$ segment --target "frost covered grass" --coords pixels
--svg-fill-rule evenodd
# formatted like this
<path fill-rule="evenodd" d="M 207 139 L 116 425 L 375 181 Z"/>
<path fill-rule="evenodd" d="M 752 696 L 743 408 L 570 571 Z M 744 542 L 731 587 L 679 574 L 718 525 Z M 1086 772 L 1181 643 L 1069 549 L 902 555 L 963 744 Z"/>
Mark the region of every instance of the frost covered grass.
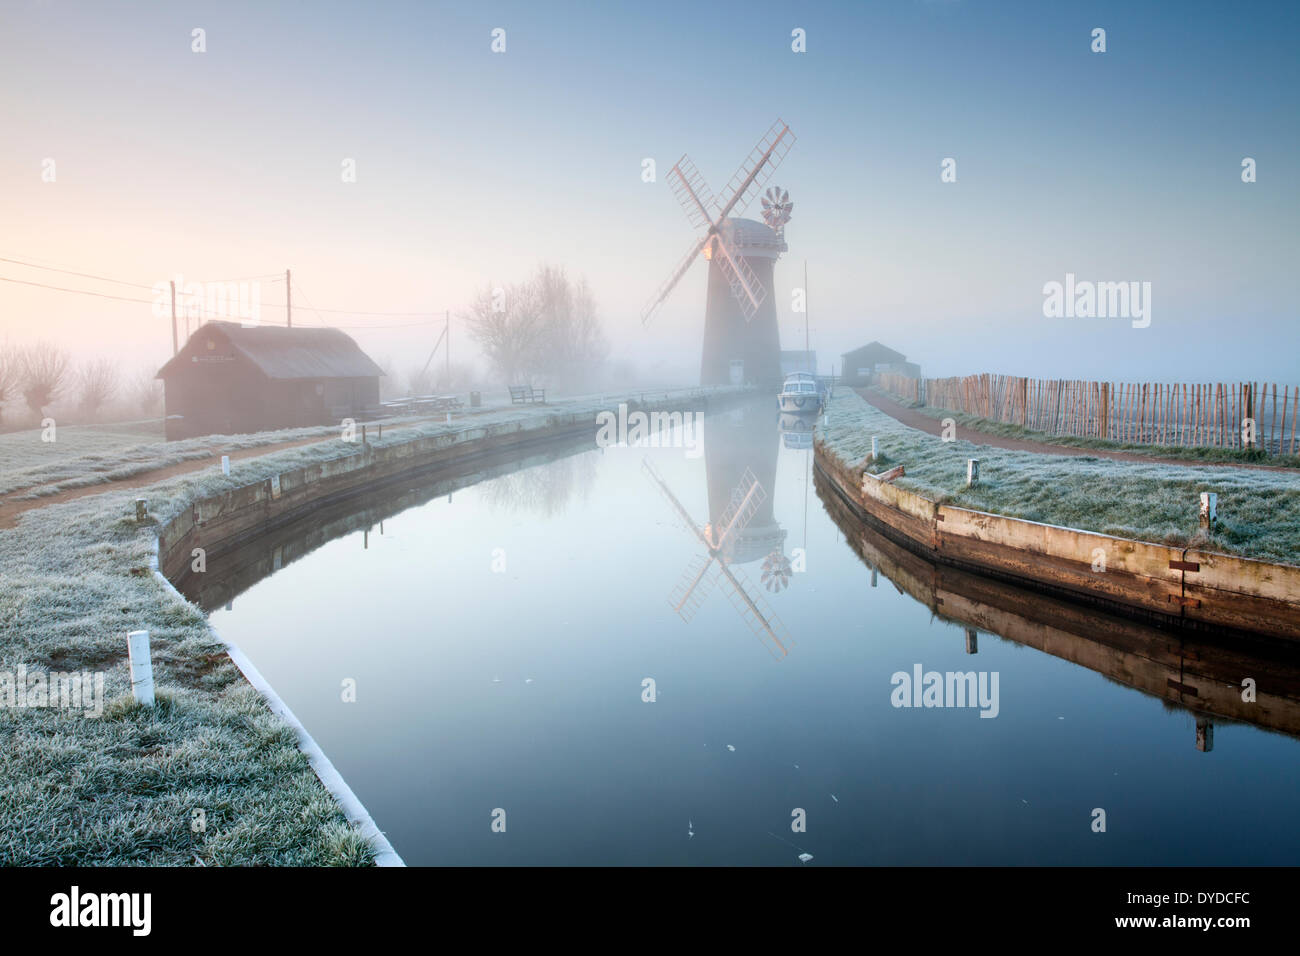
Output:
<path fill-rule="evenodd" d="M 862 461 L 870 451 L 872 435 L 877 436 L 882 458 L 873 471 L 903 463 L 907 474 L 895 484 L 930 498 L 958 506 L 1035 521 L 1169 545 L 1187 545 L 1269 561 L 1296 564 L 1300 540 L 1300 475 L 1277 471 L 1124 462 L 1081 456 L 1060 456 L 1002 449 L 963 441 L 947 441 L 906 426 L 866 402 L 849 388 L 839 387 L 828 404 L 827 421 L 818 427 L 829 449 L 850 464 Z M 1198 528 L 1199 494 L 1205 490 L 1218 493 L 1219 527 L 1210 535 Z M 965 487 L 966 459 L 980 458 L 980 480 L 974 488 Z"/>
<path fill-rule="evenodd" d="M 951 418 L 959 425 L 995 436 L 1075 448 L 1117 451 L 1157 458 L 1171 458 L 1209 463 L 1240 463 L 1263 464 L 1300 469 L 1300 455 L 1269 455 L 1261 449 L 1248 450 L 1208 446 L 1158 445 L 1047 433 L 1010 423 L 996 421 L 979 416 L 936 407 L 901 399 L 876 386 L 870 386 L 869 390 L 936 420 Z"/>
<path fill-rule="evenodd" d="M 97 865 L 368 864 L 372 854 L 316 777 L 293 734 L 241 676 L 197 609 L 173 597 L 147 569 L 156 525 L 128 518 L 134 496 L 125 492 L 79 499 L 23 515 L 17 528 L 0 532 L 0 671 L 35 670 L 104 672 L 106 707 L 98 718 L 77 709 L 0 707 L 0 865 L 92 864 Z M 159 704 L 150 710 L 133 704 L 125 649 L 127 631 L 149 629 Z M 193 828 L 194 810 L 203 810 L 203 829 Z"/>
<path fill-rule="evenodd" d="M 18 499 L 32 499 L 119 480 L 193 460 L 218 458 L 222 454 L 237 450 L 338 434 L 340 429 L 332 426 L 290 429 L 231 436 L 217 435 L 172 442 L 163 441 L 161 421 L 132 428 L 85 426 L 56 427 L 54 442 L 43 441 L 41 429 L 24 430 L 0 435 L 0 495 L 26 490 Z"/>
<path fill-rule="evenodd" d="M 126 479 L 155 470 L 202 459 L 216 460 L 229 452 L 314 438 L 338 439 L 340 426 L 318 426 L 233 435 L 215 435 L 170 442 L 164 441 L 162 419 L 114 425 L 56 426 L 54 442 L 42 441 L 42 429 L 29 429 L 0 434 L 0 495 L 14 495 L 15 500 L 33 500 L 67 491 Z M 649 400 L 672 394 L 674 390 L 647 390 L 620 396 L 588 395 L 549 402 L 545 405 L 487 407 L 453 413 L 452 429 L 579 410 L 603 408 L 622 400 L 632 401 L 643 395 Z M 417 426 L 430 433 L 446 429 L 444 412 L 431 416 L 403 416 L 365 423 L 372 439 L 380 424 L 393 430 L 382 445 L 411 436 L 408 426 Z M 713 388 L 712 392 L 727 392 L 727 388 Z"/>
<path fill-rule="evenodd" d="M 148 569 L 158 525 L 197 499 L 319 461 L 361 453 L 360 445 L 335 438 L 233 462 L 228 478 L 217 467 L 181 474 L 143 489 L 108 490 L 21 513 L 14 528 L 0 531 L 0 671 L 103 672 L 106 703 L 102 716 L 90 717 L 82 709 L 8 708 L 0 697 L 0 864 L 165 865 L 368 865 L 374 855 L 317 779 L 294 734 L 243 678 L 199 609 L 176 597 Z M 493 425 L 537 429 L 618 404 L 615 398 L 500 409 L 440 422 L 416 423 L 370 443 L 381 446 Z M 152 710 L 134 705 L 130 692 L 126 634 L 141 629 L 149 630 L 158 703 Z M 149 500 L 150 520 L 136 523 L 133 502 L 138 495 Z M 195 810 L 203 810 L 203 828 L 194 827 Z"/>

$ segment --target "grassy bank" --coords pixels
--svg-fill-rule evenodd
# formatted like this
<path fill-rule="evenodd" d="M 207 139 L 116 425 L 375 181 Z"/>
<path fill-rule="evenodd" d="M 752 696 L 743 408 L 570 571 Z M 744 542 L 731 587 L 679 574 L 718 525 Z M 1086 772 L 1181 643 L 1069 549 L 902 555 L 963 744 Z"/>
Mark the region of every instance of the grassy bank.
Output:
<path fill-rule="evenodd" d="M 77 709 L 0 706 L 0 864 L 191 865 L 367 865 L 374 855 L 317 779 L 291 730 L 246 682 L 197 608 L 177 598 L 148 569 L 158 524 L 203 498 L 316 462 L 360 453 L 360 446 L 335 438 L 232 463 L 229 478 L 215 465 L 140 489 L 108 490 L 22 513 L 15 528 L 0 532 L 0 679 L 19 670 L 103 673 L 105 705 L 101 717 Z M 425 422 L 386 434 L 381 446 L 490 426 L 506 431 L 543 428 L 617 404 L 618 396 L 606 400 L 501 409 L 456 419 L 452 424 Z M 150 630 L 158 705 L 150 710 L 131 703 L 125 634 L 140 629 Z M 147 497 L 152 517 L 141 524 L 134 519 L 134 498 Z M 202 810 L 203 827 L 196 827 L 195 810 Z"/>
<path fill-rule="evenodd" d="M 335 427 L 300 428 L 231 436 L 214 436 L 170 442 L 164 441 L 162 420 L 119 426 L 78 426 L 56 427 L 53 442 L 43 441 L 40 428 L 0 434 L 0 496 L 22 491 L 17 497 L 23 500 L 50 496 L 63 491 L 109 483 L 168 466 L 201 459 L 212 459 L 233 451 L 310 438 L 326 438 L 339 432 Z"/>
<path fill-rule="evenodd" d="M 1011 423 L 1001 422 L 974 415 L 931 406 L 899 398 L 876 386 L 870 386 L 869 390 L 935 420 L 952 419 L 961 426 L 995 436 L 1083 449 L 1118 451 L 1155 458 L 1173 458 L 1191 461 L 1229 464 L 1238 463 L 1263 464 L 1300 469 L 1300 455 L 1270 455 L 1259 449 L 1249 450 L 1207 446 L 1157 445 L 1047 433 Z"/>
<path fill-rule="evenodd" d="M 872 435 L 878 436 L 882 457 L 873 472 L 903 463 L 907 475 L 896 484 L 941 502 L 1003 515 L 1169 545 L 1191 545 L 1263 560 L 1293 564 L 1300 563 L 1300 475 L 1273 471 L 1121 462 L 1089 457 L 1067 457 L 1001 449 L 962 441 L 947 441 L 906 426 L 872 406 L 848 388 L 839 387 L 828 405 L 828 422 L 818 428 L 830 450 L 849 462 L 860 462 L 870 451 Z M 1220 525 L 1211 535 L 1198 530 L 1198 499 L 1201 491 L 1217 492 Z M 965 487 L 966 459 L 980 458 L 980 482 L 973 488 Z"/>

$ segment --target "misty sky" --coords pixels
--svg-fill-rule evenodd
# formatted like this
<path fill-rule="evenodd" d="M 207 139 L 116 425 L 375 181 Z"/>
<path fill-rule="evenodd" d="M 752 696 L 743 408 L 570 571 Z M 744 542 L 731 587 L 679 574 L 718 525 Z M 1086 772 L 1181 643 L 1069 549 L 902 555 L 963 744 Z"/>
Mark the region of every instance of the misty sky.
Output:
<path fill-rule="evenodd" d="M 616 354 L 659 369 L 698 369 L 707 267 L 699 262 L 645 330 L 638 314 L 695 235 L 664 181 L 671 163 L 687 151 L 716 193 L 778 115 L 799 139 L 775 177 L 796 203 L 774 289 L 785 348 L 803 348 L 803 321 L 789 307 L 807 259 L 812 339 L 825 372 L 843 351 L 879 338 L 938 375 L 985 371 L 1086 378 L 1261 379 L 1300 382 L 1300 337 L 1296 316 L 1300 171 L 1300 7 L 1292 3 L 863 2 L 859 3 L 491 3 L 83 2 L 6 0 L 0 8 L 0 255 L 149 285 L 181 274 L 194 281 L 294 271 L 296 321 L 344 325 L 374 357 L 418 367 L 441 329 L 412 318 L 313 313 L 311 307 L 403 312 L 461 310 L 478 287 L 515 280 L 547 261 L 589 277 Z M 171 355 L 170 323 L 145 306 L 0 282 L 0 336 L 19 343 L 41 337 L 138 367 Z M 1124 319 L 1045 319 L 1042 286 L 1070 272 L 1085 280 L 1151 282 L 1151 326 L 1136 330 Z M 150 292 L 0 262 L 0 276 L 145 299 Z M 265 321 L 282 322 L 283 282 L 262 286 Z M 1092 28 L 1106 28 L 1107 53 L 1090 52 Z M 944 157 L 957 160 L 957 183 L 939 182 Z M 1256 159 L 1258 182 L 1241 182 L 1242 157 Z M 641 182 L 644 157 L 657 160 L 658 182 Z M 194 27 L 206 30 L 207 53 L 190 52 Z M 506 53 L 489 50 L 494 27 L 506 29 Z M 791 52 L 793 28 L 807 31 L 807 53 Z M 465 332 L 453 324 L 453 358 L 464 357 Z M 356 159 L 356 183 L 341 182 L 343 159 Z M 56 160 L 57 181 L 41 181 L 44 159 Z"/>

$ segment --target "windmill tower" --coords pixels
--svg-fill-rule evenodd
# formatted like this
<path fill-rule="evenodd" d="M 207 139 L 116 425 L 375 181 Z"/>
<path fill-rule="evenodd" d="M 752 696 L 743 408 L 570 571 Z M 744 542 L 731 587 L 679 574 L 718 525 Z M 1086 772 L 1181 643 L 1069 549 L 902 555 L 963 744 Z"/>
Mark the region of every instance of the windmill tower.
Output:
<path fill-rule="evenodd" d="M 715 200 L 704 179 L 685 154 L 668 173 L 668 183 L 693 226 L 704 231 L 642 312 L 644 325 L 701 253 L 710 264 L 701 368 L 702 385 L 732 383 L 735 368 L 743 380 L 764 386 L 781 384 L 779 334 L 773 289 L 773 265 L 787 248 L 782 230 L 789 217 L 788 193 L 764 198 L 765 223 L 740 217 L 793 145 L 795 136 L 779 118 L 754 148 L 730 180 L 721 201 Z"/>

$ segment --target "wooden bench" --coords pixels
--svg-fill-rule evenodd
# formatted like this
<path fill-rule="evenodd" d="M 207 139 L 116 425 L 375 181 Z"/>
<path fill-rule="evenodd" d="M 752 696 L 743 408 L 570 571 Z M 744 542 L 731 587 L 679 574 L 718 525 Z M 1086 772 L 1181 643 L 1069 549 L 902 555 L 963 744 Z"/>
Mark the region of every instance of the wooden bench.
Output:
<path fill-rule="evenodd" d="M 535 388 L 529 384 L 521 386 L 508 386 L 511 398 L 512 404 L 545 403 L 545 388 Z"/>

